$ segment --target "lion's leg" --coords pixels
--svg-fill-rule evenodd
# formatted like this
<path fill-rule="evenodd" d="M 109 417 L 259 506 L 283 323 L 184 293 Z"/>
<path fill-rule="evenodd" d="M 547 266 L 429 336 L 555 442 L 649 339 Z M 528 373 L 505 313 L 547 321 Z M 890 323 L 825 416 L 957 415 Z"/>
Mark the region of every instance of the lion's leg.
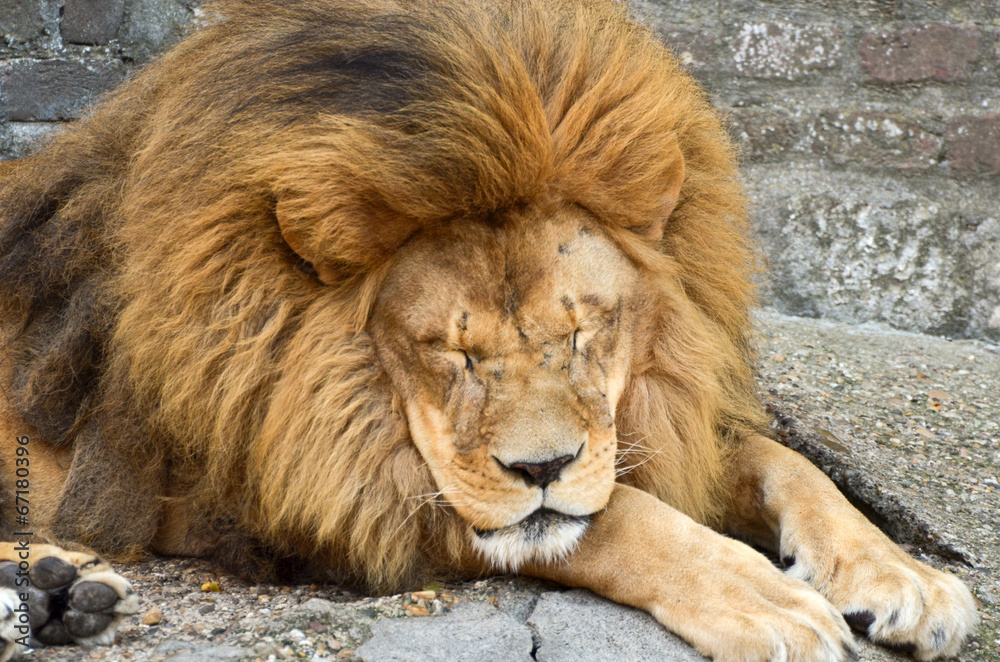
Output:
<path fill-rule="evenodd" d="M 563 562 L 527 567 L 523 573 L 586 588 L 615 601 L 644 609 L 703 653 L 719 660 L 819 660 L 831 662 L 849 659 L 854 643 L 847 624 L 825 599 L 804 583 L 786 576 L 750 547 L 705 528 L 642 490 L 617 485 L 606 509 L 595 515 L 589 529 L 574 552 Z"/>
<path fill-rule="evenodd" d="M 916 658 L 923 660 L 955 654 L 973 630 L 978 619 L 970 591 L 957 579 L 912 559 L 856 510 L 821 471 L 799 454 L 759 435 L 745 439 L 734 462 L 735 500 L 726 524 L 729 532 L 766 544 L 767 537 L 789 567 L 786 574 L 809 582 L 839 609 L 854 627 L 876 642 L 915 648 Z"/>
<path fill-rule="evenodd" d="M 0 520 L 11 530 L 25 530 L 17 525 L 18 507 L 27 506 L 26 517 L 30 530 L 35 531 L 36 537 L 44 537 L 57 512 L 72 461 L 72 448 L 68 446 L 59 447 L 49 444 L 8 408 L 0 391 L 0 486 L 4 491 L 0 503 Z"/>

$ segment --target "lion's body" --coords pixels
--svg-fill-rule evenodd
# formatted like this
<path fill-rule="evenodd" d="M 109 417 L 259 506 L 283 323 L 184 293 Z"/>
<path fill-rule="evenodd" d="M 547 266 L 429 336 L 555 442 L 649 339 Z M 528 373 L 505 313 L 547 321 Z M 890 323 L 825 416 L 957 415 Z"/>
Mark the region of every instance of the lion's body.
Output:
<path fill-rule="evenodd" d="M 6 460 L 13 435 L 33 435 L 37 473 L 56 485 L 39 505 L 49 537 L 86 544 L 113 557 L 134 558 L 148 550 L 227 557 L 257 569 L 292 555 L 376 591 L 405 586 L 427 573 L 467 576 L 486 572 L 476 549 L 515 567 L 567 554 L 618 482 L 649 494 L 699 523 L 772 530 L 773 520 L 731 515 L 734 496 L 757 489 L 756 479 L 739 473 L 764 420 L 753 391 L 750 316 L 754 262 L 731 145 L 700 90 L 649 32 L 628 22 L 619 3 L 600 1 L 228 1 L 218 18 L 144 71 L 37 154 L 5 169 L 0 184 L 0 310 L 4 343 L 0 427 Z M 555 551 L 512 550 L 496 539 L 521 541 L 520 517 L 554 507 L 537 499 L 539 485 L 563 514 L 533 521 L 563 536 Z M 560 480 L 535 483 L 556 461 L 569 467 Z M 525 440 L 542 428 L 553 433 L 525 451 Z"/>
<path fill-rule="evenodd" d="M 208 28 L 168 55 L 5 180 L 1 299 L 10 328 L 26 327 L 12 345 L 17 377 L 6 385 L 16 411 L 52 445 L 91 446 L 92 465 L 77 462 L 68 498 L 88 505 L 81 513 L 66 505 L 55 532 L 117 555 L 136 555 L 153 537 L 166 487 L 208 503 L 211 518 L 225 517 L 265 539 L 284 540 L 323 531 L 309 546 L 363 566 L 359 576 L 374 586 L 398 585 L 418 560 L 395 558 L 418 548 L 432 507 L 411 516 L 415 496 L 434 492 L 368 344 L 358 339 L 377 283 L 380 246 L 348 245 L 361 268 L 338 288 L 322 288 L 298 272 L 273 217 L 274 180 L 295 182 L 304 197 L 347 196 L 337 179 L 372 178 L 367 184 L 427 226 L 460 213 L 482 213 L 539 198 L 550 188 L 577 188 L 592 208 L 609 207 L 622 225 L 642 224 L 650 206 L 648 183 L 639 178 L 602 191 L 609 168 L 635 173 L 654 169 L 659 141 L 677 135 L 692 182 L 667 229 L 664 248 L 672 257 L 667 286 L 689 301 L 693 340 L 718 339 L 698 356 L 656 356 L 628 395 L 617 425 L 632 438 L 662 440 L 633 461 L 644 463 L 628 479 L 705 522 L 717 517 L 721 506 L 712 490 L 721 470 L 722 441 L 713 428 L 755 422 L 745 353 L 751 297 L 742 202 L 724 133 L 698 90 L 647 34 L 617 19 L 618 9 L 590 2 L 569 13 L 542 2 L 522 12 L 510 6 L 489 19 L 456 3 L 432 25 L 423 16 L 371 19 L 392 3 L 357 3 L 320 27 L 302 9 L 322 4 L 305 2 Z M 337 135 L 330 124 L 377 113 L 397 113 L 404 94 L 434 97 L 444 112 L 463 103 L 495 114 L 444 136 L 454 144 L 427 146 L 418 163 L 390 147 L 346 153 L 347 163 L 329 162 L 355 134 Z M 384 212 L 340 230 L 363 238 L 398 222 Z M 428 114 L 409 127 L 388 127 L 386 141 L 453 120 Z M 96 480 L 121 487 L 121 500 L 87 493 Z M 635 125 L 655 111 L 664 131 L 643 137 Z M 701 391 L 685 392 L 691 380 L 673 373 L 684 368 L 702 373 Z M 447 57 L 453 60 L 452 79 L 433 80 L 432 73 Z M 383 172 L 364 173 L 375 158 Z M 732 393 L 718 392 L 729 381 L 738 382 Z"/>

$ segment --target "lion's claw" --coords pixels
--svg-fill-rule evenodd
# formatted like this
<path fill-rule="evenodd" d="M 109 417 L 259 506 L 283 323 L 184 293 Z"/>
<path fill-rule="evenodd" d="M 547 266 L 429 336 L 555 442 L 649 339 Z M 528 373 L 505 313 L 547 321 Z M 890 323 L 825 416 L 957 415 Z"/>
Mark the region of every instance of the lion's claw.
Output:
<path fill-rule="evenodd" d="M 867 636 L 869 632 L 869 628 L 875 620 L 875 616 L 869 611 L 862 611 L 858 612 L 853 612 L 848 614 L 844 614 L 844 618 L 852 630 L 856 633 L 862 635 Z"/>

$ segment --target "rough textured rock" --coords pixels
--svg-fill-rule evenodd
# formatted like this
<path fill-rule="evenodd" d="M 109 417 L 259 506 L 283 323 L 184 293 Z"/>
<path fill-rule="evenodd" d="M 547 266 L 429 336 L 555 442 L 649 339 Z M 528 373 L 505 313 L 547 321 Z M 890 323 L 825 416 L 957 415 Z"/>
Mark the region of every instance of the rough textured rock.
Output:
<path fill-rule="evenodd" d="M 25 51 L 52 47 L 55 34 L 58 30 L 58 5 L 52 0 L 3 0 L 0 5 L 0 58 L 7 52 L 19 55 Z"/>
<path fill-rule="evenodd" d="M 936 166 L 942 151 L 943 139 L 923 129 L 917 122 L 897 114 L 861 112 L 846 113 L 829 111 L 820 114 L 811 127 L 812 151 L 822 157 L 826 157 L 838 165 L 854 163 L 871 168 L 887 167 L 905 170 L 925 170 Z"/>
<path fill-rule="evenodd" d="M 949 122 L 946 137 L 948 145 L 947 156 L 952 168 L 958 171 L 990 175 L 1000 175 L 1000 115 L 995 114 L 980 116 L 963 116 L 955 117 Z"/>
<path fill-rule="evenodd" d="M 10 122 L 0 124 L 0 153 L 10 154 L 14 158 L 20 158 L 29 154 L 31 150 L 41 144 L 58 129 L 61 125 L 57 123 L 45 122 Z"/>
<path fill-rule="evenodd" d="M 103 44 L 115 39 L 124 15 L 125 0 L 66 0 L 63 10 L 61 25 L 62 37 L 68 42 L 80 44 Z"/>
<path fill-rule="evenodd" d="M 536 659 L 540 662 L 604 662 L 608 660 L 618 660 L 632 662 L 658 662 L 666 659 L 681 662 L 703 662 L 707 659 L 696 652 L 682 640 L 668 632 L 648 614 L 598 597 L 589 591 L 575 590 L 563 593 L 553 592 L 542 595 L 527 624 L 534 629 L 537 643 Z"/>
<path fill-rule="evenodd" d="M 979 30 L 974 27 L 950 25 L 928 25 L 907 28 L 897 31 L 881 31 L 865 35 L 861 43 L 861 65 L 874 81 L 886 83 L 906 83 L 932 79 L 947 82 L 969 79 L 974 64 L 978 61 L 981 40 Z"/>
<path fill-rule="evenodd" d="M 733 108 L 728 110 L 728 117 L 733 137 L 744 146 L 744 156 L 758 162 L 779 162 L 785 158 L 797 140 L 799 128 L 789 112 L 779 109 L 745 108 Z"/>
<path fill-rule="evenodd" d="M 252 655 L 252 650 L 230 646 L 200 645 L 193 645 L 181 642 L 167 642 L 157 648 L 154 653 L 157 659 L 163 659 L 170 662 L 201 662 L 245 660 Z"/>
<path fill-rule="evenodd" d="M 716 33 L 694 27 L 667 25 L 662 25 L 657 27 L 658 36 L 672 49 L 686 68 L 694 71 L 719 67 L 719 56 L 718 37 Z"/>
<path fill-rule="evenodd" d="M 791 313 L 850 321 L 878 318 L 902 329 L 954 336 L 992 334 L 987 324 L 1000 296 L 1000 221 L 989 191 L 951 187 L 909 186 L 900 181 L 889 187 L 872 178 L 850 173 L 830 173 L 808 168 L 782 170 L 761 166 L 752 170 L 757 233 L 770 261 L 766 294 L 776 306 Z"/>
<path fill-rule="evenodd" d="M 140 63 L 146 62 L 182 38 L 199 15 L 200 0 L 133 0 L 127 4 L 123 22 L 118 34 L 122 56 L 131 62 Z"/>
<path fill-rule="evenodd" d="M 834 28 L 821 25 L 803 26 L 777 22 L 773 23 L 744 23 L 732 45 L 735 70 L 740 75 L 757 78 L 780 78 L 792 81 L 818 69 L 829 69 L 837 66 L 840 58 L 840 33 Z"/>
<path fill-rule="evenodd" d="M 119 60 L 83 61 L 64 58 L 43 60 L 24 58 L 0 64 L 0 120 L 38 121 L 64 120 L 78 117 L 81 111 L 101 93 L 113 88 L 123 80 L 125 73 L 123 64 Z"/>
<path fill-rule="evenodd" d="M 459 662 L 467 660 L 506 662 L 529 662 L 533 647 L 531 630 L 509 616 L 499 612 L 487 603 L 462 603 L 452 613 L 433 619 L 416 619 L 382 620 L 372 626 L 372 638 L 357 650 L 358 657 L 366 662 Z"/>

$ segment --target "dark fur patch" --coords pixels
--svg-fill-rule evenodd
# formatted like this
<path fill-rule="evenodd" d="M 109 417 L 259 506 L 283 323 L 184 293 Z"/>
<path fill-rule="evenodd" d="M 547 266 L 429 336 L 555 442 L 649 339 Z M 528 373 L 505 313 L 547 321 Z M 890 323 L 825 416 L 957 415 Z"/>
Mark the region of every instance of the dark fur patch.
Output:
<path fill-rule="evenodd" d="M 519 307 L 521 294 L 520 289 L 515 286 L 511 286 L 505 293 L 504 310 L 507 315 L 515 315 Z M 519 328 L 519 333 L 523 334 Z"/>
<path fill-rule="evenodd" d="M 81 149 L 71 155 L 55 153 L 51 162 L 28 167 L 0 182 L 0 311 L 13 326 L 14 337 L 5 351 L 13 362 L 12 403 L 16 411 L 51 443 L 67 443 L 75 426 L 86 416 L 100 372 L 104 347 L 115 308 L 104 287 L 109 266 L 107 249 L 102 240 L 103 184 L 88 179 L 99 176 L 100 164 L 89 150 Z"/>
<path fill-rule="evenodd" d="M 369 21 L 338 20 L 327 17 L 321 22 L 306 27 L 290 35 L 281 35 L 282 44 L 274 44 L 281 53 L 292 56 L 279 58 L 287 64 L 275 72 L 277 83 L 293 92 L 286 102 L 294 105 L 335 111 L 343 114 L 385 116 L 395 114 L 429 94 L 435 66 L 426 56 L 422 44 L 428 37 L 421 26 L 408 16 L 381 16 Z M 261 91 L 260 81 L 244 80 L 241 85 Z M 300 52 L 304 57 L 295 57 Z"/>

